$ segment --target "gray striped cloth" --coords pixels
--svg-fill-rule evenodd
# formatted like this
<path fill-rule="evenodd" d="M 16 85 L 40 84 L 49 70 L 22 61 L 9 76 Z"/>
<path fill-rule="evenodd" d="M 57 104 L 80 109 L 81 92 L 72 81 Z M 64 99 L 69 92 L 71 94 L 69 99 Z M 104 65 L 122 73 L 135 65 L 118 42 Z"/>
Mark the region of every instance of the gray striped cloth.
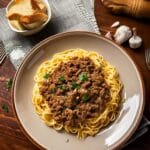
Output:
<path fill-rule="evenodd" d="M 33 36 L 27 37 L 22 36 L 10 30 L 5 15 L 5 8 L 1 9 L 0 10 L 0 38 L 3 42 L 5 46 L 6 51 L 9 56 L 11 61 L 15 67 L 17 69 L 20 64 L 25 56 L 34 45 L 45 38 L 58 33 L 63 32 L 70 31 L 74 31 L 78 30 L 94 32 L 100 34 L 96 21 L 93 10 L 94 4 L 93 0 L 49 0 L 50 5 L 52 10 L 52 18 L 50 22 L 45 29 L 44 29 L 39 33 Z M 147 117 L 143 117 L 142 121 L 138 129 L 132 137 L 125 145 L 124 147 L 125 147 L 147 132 L 150 124 L 150 120 L 149 122 L 146 118 Z"/>

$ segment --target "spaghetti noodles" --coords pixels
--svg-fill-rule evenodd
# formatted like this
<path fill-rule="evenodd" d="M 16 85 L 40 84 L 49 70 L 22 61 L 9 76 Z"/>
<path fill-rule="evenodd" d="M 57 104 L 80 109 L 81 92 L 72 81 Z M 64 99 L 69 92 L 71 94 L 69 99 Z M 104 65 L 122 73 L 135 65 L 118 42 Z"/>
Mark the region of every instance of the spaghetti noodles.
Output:
<path fill-rule="evenodd" d="M 114 66 L 113 66 L 97 53 L 93 51 L 89 52 L 81 49 L 72 49 L 55 54 L 52 59 L 44 62 L 38 69 L 34 79 L 36 83 L 33 90 L 33 102 L 35 109 L 36 113 L 42 118 L 47 125 L 52 127 L 56 130 L 60 130 L 64 129 L 66 132 L 77 134 L 77 138 L 83 138 L 87 136 L 93 136 L 99 132 L 101 128 L 105 127 L 116 119 L 121 103 L 121 94 L 122 84 L 119 78 L 118 72 Z M 85 67 L 80 65 L 85 63 Z M 79 67 L 73 68 L 75 65 Z M 70 69 L 72 72 L 67 71 Z M 63 74 L 64 71 L 67 74 Z"/>

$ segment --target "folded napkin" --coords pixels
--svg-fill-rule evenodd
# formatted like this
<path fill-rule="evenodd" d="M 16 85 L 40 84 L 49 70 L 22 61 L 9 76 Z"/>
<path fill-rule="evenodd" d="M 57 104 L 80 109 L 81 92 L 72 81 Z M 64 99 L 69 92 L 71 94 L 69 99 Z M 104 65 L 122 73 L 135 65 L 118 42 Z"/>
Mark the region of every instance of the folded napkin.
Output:
<path fill-rule="evenodd" d="M 52 10 L 52 18 L 50 22 L 44 30 L 37 34 L 29 37 L 25 37 L 18 34 L 10 30 L 5 15 L 5 9 L 0 9 L 0 38 L 3 42 L 5 46 L 6 51 L 9 56 L 12 63 L 15 67 L 17 69 L 20 64 L 25 56 L 34 45 L 40 41 L 51 35 L 62 32 L 79 30 L 86 31 L 94 32 L 100 34 L 96 21 L 94 14 L 93 8 L 94 6 L 94 1 L 92 0 L 49 0 L 50 5 Z M 148 127 L 150 123 L 144 116 L 140 126 L 139 127 L 139 128 L 133 136 L 128 142 L 125 146 L 129 145 L 131 143 L 142 135 L 148 131 Z"/>

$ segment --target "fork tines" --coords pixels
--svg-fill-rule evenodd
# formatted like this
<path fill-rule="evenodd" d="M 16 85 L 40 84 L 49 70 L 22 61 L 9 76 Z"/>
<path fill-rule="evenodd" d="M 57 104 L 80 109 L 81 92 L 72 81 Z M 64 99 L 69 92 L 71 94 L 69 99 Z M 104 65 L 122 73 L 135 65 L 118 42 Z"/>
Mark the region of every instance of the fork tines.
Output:
<path fill-rule="evenodd" d="M 148 70 L 150 70 L 150 48 L 149 48 L 145 50 L 145 57 Z"/>
<path fill-rule="evenodd" d="M 0 65 L 2 63 L 6 56 L 6 54 L 3 42 L 0 40 Z"/>

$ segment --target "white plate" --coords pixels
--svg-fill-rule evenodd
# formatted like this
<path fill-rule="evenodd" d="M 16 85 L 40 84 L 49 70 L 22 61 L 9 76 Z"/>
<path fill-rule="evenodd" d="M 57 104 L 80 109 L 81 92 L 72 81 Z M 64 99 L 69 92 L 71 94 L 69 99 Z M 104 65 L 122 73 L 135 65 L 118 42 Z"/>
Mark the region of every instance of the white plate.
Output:
<path fill-rule="evenodd" d="M 123 49 L 115 44 L 111 41 L 106 39 L 103 37 L 93 33 L 85 32 L 70 32 L 56 35 L 48 38 L 37 45 L 36 45 L 26 57 L 17 72 L 14 80 L 13 91 L 13 99 L 15 111 L 21 127 L 29 139 L 39 147 L 51 150 L 101 150 L 119 148 L 128 140 L 135 131 L 142 117 L 144 106 L 144 88 L 142 80 L 140 74 L 131 58 L 127 54 Z M 125 100 L 119 116 L 116 121 L 109 126 L 104 129 L 98 134 L 94 137 L 89 137 L 84 140 L 79 140 L 74 136 L 70 134 L 58 132 L 51 128 L 46 126 L 43 122 L 35 112 L 32 102 L 32 93 L 34 82 L 33 78 L 37 69 L 42 62 L 49 59 L 56 53 L 65 50 L 70 49 L 74 49 L 76 48 L 81 48 L 87 50 L 92 50 L 96 51 L 102 55 L 107 60 L 117 68 L 124 86 L 123 96 Z M 69 142 L 65 141 L 69 138 Z"/>

